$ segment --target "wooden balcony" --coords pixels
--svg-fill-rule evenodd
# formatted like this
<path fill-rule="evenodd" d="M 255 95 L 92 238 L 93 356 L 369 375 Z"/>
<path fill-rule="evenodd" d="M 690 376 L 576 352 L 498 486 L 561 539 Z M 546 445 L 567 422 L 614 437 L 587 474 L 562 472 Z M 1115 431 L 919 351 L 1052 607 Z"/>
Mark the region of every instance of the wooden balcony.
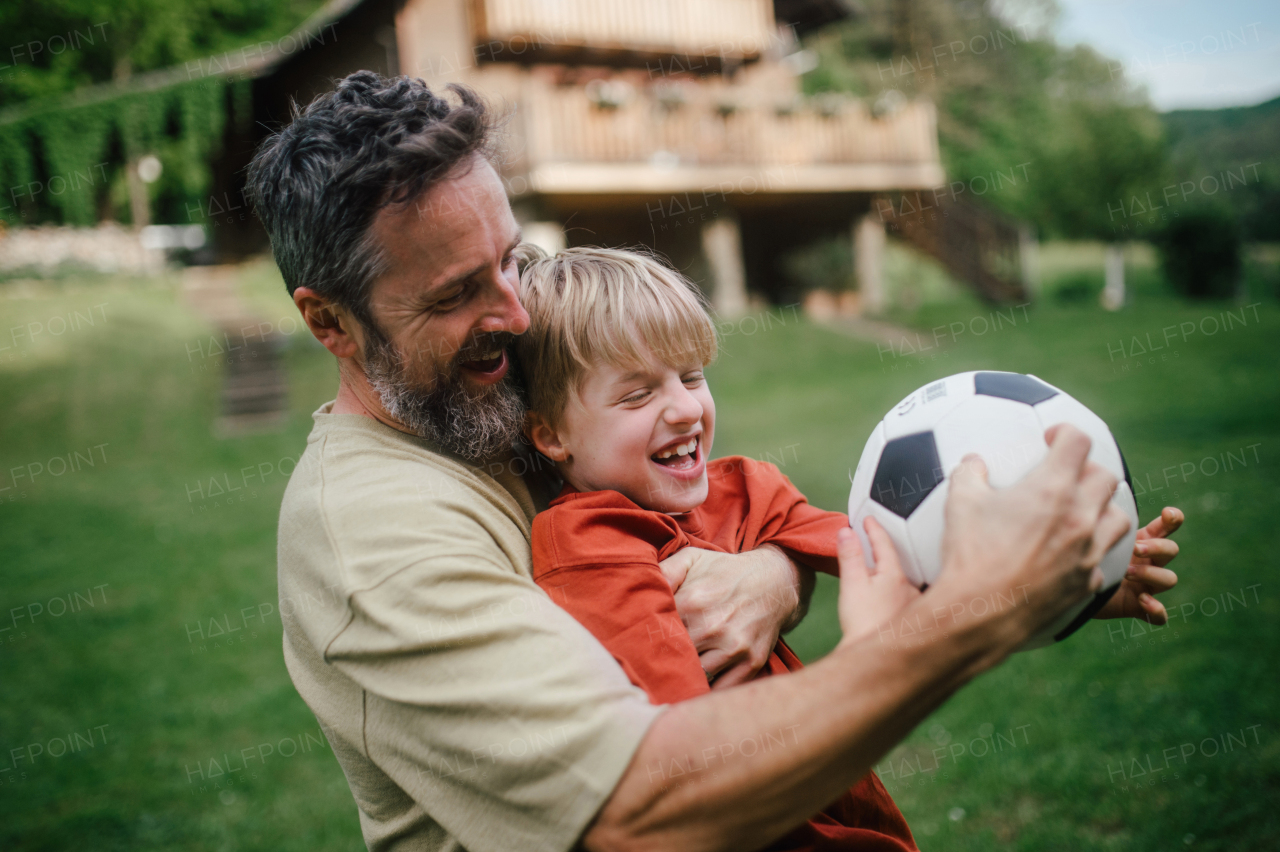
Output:
<path fill-rule="evenodd" d="M 759 58 L 771 42 L 778 39 L 772 0 L 643 0 L 471 0 L 471 18 L 478 58 L 484 61 L 548 62 L 556 61 L 613 65 L 652 66 L 668 56 L 699 57 L 707 59 L 698 66 L 713 70 L 723 61 L 748 61 Z"/>
<path fill-rule="evenodd" d="M 729 181 L 754 185 L 767 192 L 853 192 L 932 188 L 946 181 L 938 156 L 934 106 L 926 102 L 907 103 L 890 115 L 874 118 L 864 104 L 851 100 L 836 107 L 828 102 L 820 109 L 811 104 L 750 102 L 750 91 L 689 85 L 680 104 L 669 90 L 629 88 L 614 89 L 606 106 L 589 88 L 553 85 L 529 78 L 517 111 L 524 139 L 521 158 L 529 191 L 545 193 L 650 193 L 696 189 Z"/>

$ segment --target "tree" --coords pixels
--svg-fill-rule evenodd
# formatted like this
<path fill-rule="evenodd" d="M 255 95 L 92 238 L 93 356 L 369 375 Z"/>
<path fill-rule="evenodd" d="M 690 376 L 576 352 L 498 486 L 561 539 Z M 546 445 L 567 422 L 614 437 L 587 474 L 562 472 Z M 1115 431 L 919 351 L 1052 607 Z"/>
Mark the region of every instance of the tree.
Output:
<path fill-rule="evenodd" d="M 290 31 L 322 4 L 319 0 L 60 0 L 53 2 L 0 4 L 0 32 L 4 32 L 8 55 L 0 55 L 0 108 L 58 97 L 86 84 L 126 80 L 137 74 L 203 58 L 261 40 L 276 38 Z"/>
<path fill-rule="evenodd" d="M 809 46 L 820 56 L 819 67 L 805 78 L 806 91 L 844 90 L 874 101 L 890 89 L 934 99 L 938 108 L 938 130 L 943 161 L 953 185 L 972 199 L 1033 222 L 1042 233 L 1063 237 L 1100 239 L 1115 244 L 1129 236 L 1147 206 L 1146 193 L 1157 191 L 1168 170 L 1163 128 L 1143 92 L 1133 86 L 1116 66 L 1086 46 L 1065 48 L 1053 42 L 1049 30 L 1057 10 L 1052 2 L 1024 3 L 1035 15 L 1017 24 L 1000 16 L 990 0 L 960 3 L 937 0 L 864 0 L 865 15 L 811 37 Z"/>
<path fill-rule="evenodd" d="M 128 85 L 141 73 L 172 67 L 284 35 L 321 4 L 318 0 L 60 0 L 49 3 L 0 3 L 0 30 L 12 45 L 0 59 L 0 182 L 13 189 L 11 204 L 0 203 L 0 217 L 29 222 L 51 220 L 88 225 L 104 214 L 126 216 L 138 227 L 149 222 L 152 195 L 158 195 L 171 209 L 190 210 L 202 196 L 208 180 L 208 156 L 217 149 L 229 104 L 222 79 L 193 79 L 154 90 L 135 90 Z M 139 174 L 138 165 L 146 155 L 155 155 L 163 165 L 161 182 L 148 187 Z M 86 102 L 71 94 L 93 84 L 117 84 L 119 88 Z M 242 83 L 231 101 L 247 118 L 247 90 Z"/>

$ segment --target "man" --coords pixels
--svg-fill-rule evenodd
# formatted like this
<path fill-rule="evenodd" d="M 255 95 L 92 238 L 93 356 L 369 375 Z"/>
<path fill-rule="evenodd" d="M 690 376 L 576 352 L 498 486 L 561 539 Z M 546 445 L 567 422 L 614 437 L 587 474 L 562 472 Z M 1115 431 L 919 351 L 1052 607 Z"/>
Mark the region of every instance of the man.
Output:
<path fill-rule="evenodd" d="M 530 580 L 533 459 L 512 449 L 524 409 L 508 346 L 529 324 L 516 295 L 519 230 L 488 160 L 489 119 L 475 95 L 456 87 L 457 105 L 435 96 L 419 81 L 360 72 L 342 80 L 258 151 L 249 184 L 287 285 L 310 331 L 339 359 L 339 393 L 323 407 L 281 505 L 279 575 L 286 662 L 295 684 L 326 730 L 356 799 L 370 849 L 752 849 L 765 845 L 834 799 L 949 695 L 1100 584 L 1099 559 L 1128 526 L 1108 501 L 1115 480 L 1086 460 L 1089 439 L 1067 427 L 1052 435 L 1048 460 L 1017 487 L 993 493 L 977 461 L 974 475 L 956 477 L 948 507 L 947 567 L 937 583 L 896 615 L 933 621 L 948 640 L 914 649 L 882 647 L 873 637 L 850 641 L 785 683 L 772 677 L 668 707 L 653 707 L 593 638 Z M 806 581 L 779 551 L 729 556 L 687 553 L 667 567 L 709 676 L 721 687 L 746 681 L 798 610 Z M 942 622 L 951 604 L 1017 588 L 1025 606 Z M 867 577 L 855 537 L 841 547 L 842 574 Z M 1164 613 L 1135 600 L 1117 603 L 1155 621 Z M 853 582 L 841 599 L 842 625 L 851 627 Z M 1166 580 L 1155 572 L 1143 578 L 1157 592 Z"/>

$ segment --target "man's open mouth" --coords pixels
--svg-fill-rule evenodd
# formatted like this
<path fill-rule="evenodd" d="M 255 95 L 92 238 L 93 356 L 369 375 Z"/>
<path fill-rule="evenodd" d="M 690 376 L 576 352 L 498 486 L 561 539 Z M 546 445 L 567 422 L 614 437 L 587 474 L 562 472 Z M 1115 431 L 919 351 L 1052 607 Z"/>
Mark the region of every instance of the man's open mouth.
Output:
<path fill-rule="evenodd" d="M 493 374 L 503 367 L 506 359 L 505 349 L 497 348 L 484 352 L 479 353 L 473 358 L 459 363 L 462 368 L 482 374 Z"/>
<path fill-rule="evenodd" d="M 695 435 L 669 444 L 658 452 L 651 455 L 651 460 L 660 465 L 675 471 L 684 471 L 691 470 L 697 466 L 700 455 L 700 436 Z"/>

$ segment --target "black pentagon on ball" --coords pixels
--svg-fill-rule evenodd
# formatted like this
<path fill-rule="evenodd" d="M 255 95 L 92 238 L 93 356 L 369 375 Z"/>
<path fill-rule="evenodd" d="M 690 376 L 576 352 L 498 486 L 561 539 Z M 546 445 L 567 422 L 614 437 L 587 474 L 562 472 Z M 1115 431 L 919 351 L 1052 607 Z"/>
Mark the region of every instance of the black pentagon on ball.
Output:
<path fill-rule="evenodd" d="M 1034 405 L 1056 396 L 1058 391 L 1034 378 L 1023 374 L 1000 372 L 977 372 L 974 377 L 976 393 L 1025 403 L 1029 405 Z"/>
<path fill-rule="evenodd" d="M 877 466 L 871 490 L 872 499 L 900 517 L 907 518 L 935 487 L 944 480 L 933 432 L 923 432 L 892 439 L 886 443 Z"/>

